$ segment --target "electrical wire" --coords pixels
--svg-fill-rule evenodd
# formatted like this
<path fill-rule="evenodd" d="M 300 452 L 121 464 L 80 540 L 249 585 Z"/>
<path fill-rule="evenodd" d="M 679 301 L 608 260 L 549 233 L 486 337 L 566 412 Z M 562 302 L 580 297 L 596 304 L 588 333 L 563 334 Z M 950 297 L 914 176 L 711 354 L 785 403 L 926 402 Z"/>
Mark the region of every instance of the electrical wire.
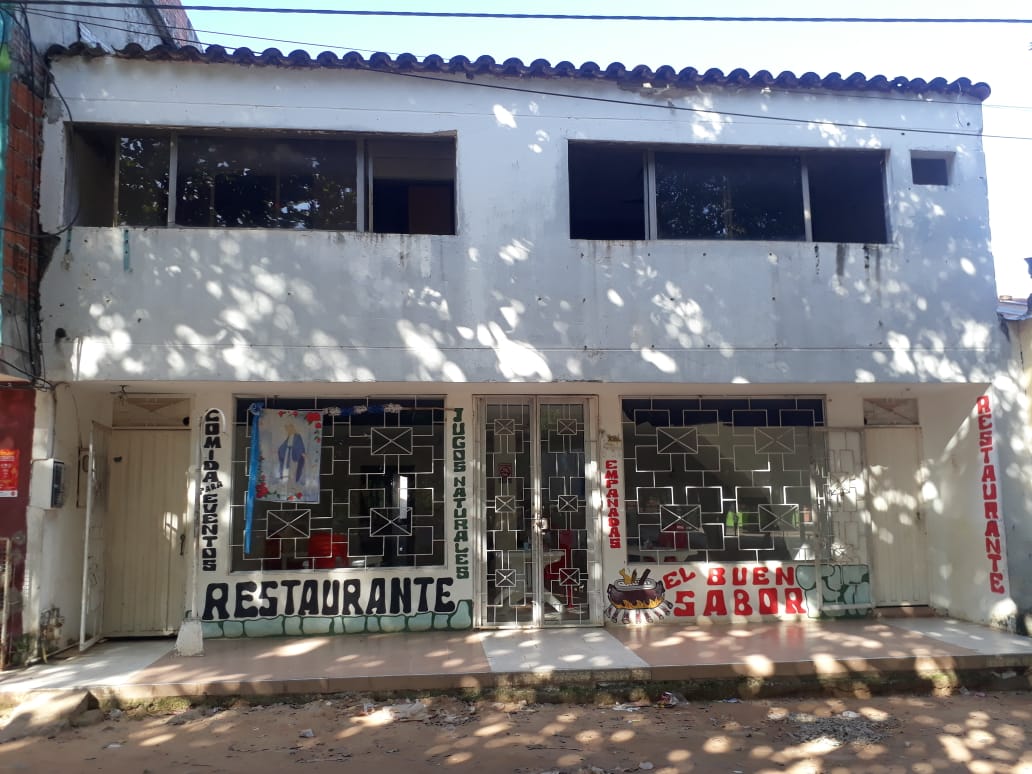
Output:
<path fill-rule="evenodd" d="M 323 49 L 372 53 L 386 53 L 392 56 L 399 56 L 402 52 L 388 52 L 381 49 L 369 49 L 297 40 L 283 39 L 251 35 L 244 35 L 231 32 L 170 25 L 170 29 L 196 32 L 214 35 L 225 35 L 242 38 L 279 43 L 286 43 L 303 46 L 312 50 Z M 31 14 L 57 20 L 80 20 L 89 21 L 95 27 L 121 31 L 125 31 L 123 27 L 101 23 L 107 18 L 88 14 L 77 14 L 72 12 L 32 10 Z M 1032 111 L 1032 105 L 983 104 L 983 109 L 1007 109 Z M 881 100 L 885 97 L 863 94 L 850 94 L 853 99 Z M 924 103 L 945 104 L 955 104 L 949 100 L 924 99 Z M 236 50 L 244 47 L 215 44 L 229 50 Z M 786 89 L 771 88 L 770 91 L 778 93 L 792 93 Z M 1003 137 L 1003 139 L 1030 139 L 1015 137 Z"/>
<path fill-rule="evenodd" d="M 302 46 L 314 49 L 327 50 L 352 51 L 368 53 L 387 53 L 395 57 L 406 52 L 393 52 L 380 49 L 369 49 L 357 47 L 269 37 L 206 29 L 200 29 L 194 26 L 181 26 L 169 24 L 168 29 L 176 31 L 201 33 L 211 35 L 230 35 L 236 38 Z M 71 12 L 35 10 L 30 10 L 30 14 L 43 18 L 61 21 L 81 21 L 88 22 L 92 27 L 126 32 L 125 28 L 117 25 L 102 23 L 110 20 L 105 17 L 88 14 L 76 14 Z M 230 49 L 242 48 L 238 46 L 223 46 Z"/>
<path fill-rule="evenodd" d="M 54 91 L 58 96 L 65 109 L 68 118 L 67 124 L 73 127 L 75 123 L 69 103 L 58 86 L 53 74 L 52 70 L 48 69 L 48 80 Z M 52 237 L 59 236 L 71 230 L 75 225 L 81 210 L 82 200 L 81 196 L 76 198 L 76 208 L 70 220 L 63 226 L 49 233 L 45 236 Z M 69 174 L 64 176 L 64 193 L 66 200 L 69 192 Z"/>
<path fill-rule="evenodd" d="M 34 379 L 45 381 L 42 376 L 45 372 L 40 322 L 40 263 L 39 246 L 30 242 L 27 247 L 19 247 L 28 251 L 27 271 L 25 277 L 27 291 L 25 318 L 27 333 L 19 344 L 27 354 L 31 374 L 9 363 L 7 364 Z M 27 45 L 28 61 L 24 63 L 25 85 L 32 100 L 37 98 L 37 65 L 42 59 L 33 40 L 25 9 L 14 3 L 15 8 L 21 11 L 21 19 L 13 12 L 8 14 Z M 38 189 L 36 167 L 39 156 L 37 122 L 37 117 L 30 104 L 30 143 L 29 154 L 31 162 L 31 188 L 33 200 L 28 202 L 28 226 L 30 233 L 23 235 L 31 240 L 38 230 L 37 213 L 34 197 Z M 5 231 L 16 231 L 5 227 Z"/>
<path fill-rule="evenodd" d="M 469 84 L 491 89 L 520 92 L 538 96 L 549 96 L 602 103 L 659 109 L 668 111 L 687 112 L 738 118 L 757 119 L 768 121 L 806 125 L 813 124 L 818 126 L 887 131 L 896 131 L 923 134 L 1017 140 L 1032 140 L 1032 136 L 992 135 L 976 132 L 913 128 L 909 127 L 818 120 L 788 116 L 772 116 L 772 115 L 667 104 L 643 103 L 617 99 L 532 89 L 526 89 L 505 84 L 488 84 L 472 80 L 457 81 L 452 79 L 423 74 L 388 71 L 388 74 L 449 83 Z"/>
<path fill-rule="evenodd" d="M 546 96 L 636 107 L 648 107 L 671 111 L 700 113 L 711 115 L 772 121 L 802 125 L 816 123 L 822 126 L 834 126 L 842 128 L 889 131 L 906 131 L 919 134 L 978 137 L 983 139 L 1032 140 L 1029 136 L 986 134 L 982 132 L 974 132 L 913 128 L 884 125 L 870 125 L 843 122 L 823 121 L 786 116 L 779 116 L 733 111 L 725 111 L 666 104 L 654 104 L 585 95 L 567 94 L 539 89 L 531 89 L 503 84 L 489 84 L 474 80 L 458 80 L 424 74 L 387 71 L 385 74 L 451 83 L 455 83 L 528 94 L 536 96 Z M 65 5 L 118 7 L 119 4 L 102 3 L 38 2 L 29 1 L 22 5 Z M 58 236 L 73 227 L 78 215 L 78 210 L 67 225 L 53 233 Z M 72 110 L 54 81 L 55 88 L 72 122 Z M 879 97 L 862 95 L 871 100 Z M 485 15 L 490 19 L 499 15 Z M 938 100 L 928 100 L 934 102 L 946 102 Z M 716 19 L 723 17 L 705 17 Z M 237 8 L 241 11 L 249 9 Z"/>
<path fill-rule="evenodd" d="M 217 11 L 241 13 L 266 13 L 308 15 L 365 16 L 465 19 L 681 22 L 841 23 L 976 24 L 1032 24 L 1032 19 L 999 18 L 774 17 L 612 15 L 407 11 L 239 7 L 224 7 L 186 4 L 176 6 L 153 4 L 157 10 L 180 9 L 186 11 Z M 673 105 L 652 105 L 624 100 L 569 94 L 473 81 L 461 81 L 415 73 L 392 72 L 388 74 L 452 83 L 460 83 L 535 95 L 586 100 L 594 102 L 720 115 L 729 117 L 758 119 L 799 124 L 817 123 L 824 126 L 876 130 L 894 130 L 928 134 L 1022 140 L 1032 139 L 1028 137 L 1004 135 L 989 135 L 973 132 L 910 128 L 837 122 L 815 122 L 809 119 L 715 110 Z M 36 8 L 42 6 L 59 7 L 136 8 L 138 3 L 78 2 L 71 0 L 24 0 L 14 5 L 21 8 L 26 35 L 33 53 L 39 55 L 32 40 L 27 17 L 30 7 L 34 15 L 49 16 Z M 77 211 L 68 224 L 47 235 L 26 234 L 6 227 L 2 230 L 38 239 L 57 236 L 73 228 L 82 202 L 77 202 Z M 9 362 L 0 358 L 1 363 L 52 389 L 54 384 Z M 69 104 L 52 75 L 49 80 L 65 109 L 70 123 L 74 122 Z M 307 42 L 245 35 L 238 35 L 245 38 L 310 46 Z M 171 25 L 169 29 L 186 30 L 191 28 Z M 34 66 L 29 63 L 30 77 L 34 79 Z M 1032 106 L 1006 106 L 1031 110 Z M 333 49 L 344 50 L 343 46 L 326 46 Z M 203 30 L 206 34 L 229 34 Z M 123 29 L 102 24 L 96 26 Z"/>
<path fill-rule="evenodd" d="M 755 16 L 605 15 L 599 14 L 521 13 L 418 11 L 296 8 L 271 8 L 248 6 L 216 6 L 184 3 L 173 5 L 154 3 L 152 7 L 159 10 L 208 11 L 239 13 L 264 13 L 294 15 L 369 16 L 422 18 L 525 20 L 595 21 L 698 22 L 829 23 L 895 23 L 918 24 L 947 23 L 970 24 L 1032 24 L 1032 19 L 1006 18 L 866 17 L 811 17 Z M 140 4 L 131 2 L 107 2 L 68 0 L 23 0 L 29 6 L 72 6 L 122 8 L 136 8 Z"/>
<path fill-rule="evenodd" d="M 0 364 L 9 368 L 23 375 L 31 380 L 32 386 L 36 389 L 42 389 L 49 390 L 54 389 L 54 384 L 43 377 L 32 373 L 20 367 L 14 363 L 4 358 L 0 358 Z"/>
<path fill-rule="evenodd" d="M 42 280 L 41 258 L 41 246 L 39 242 L 30 249 L 30 255 L 35 252 L 34 260 L 29 260 L 30 272 L 28 287 L 30 295 L 29 345 L 30 363 L 41 379 L 46 372 L 44 349 L 42 343 L 42 301 L 40 288 Z M 40 187 L 36 183 L 37 165 L 41 164 L 39 144 L 41 129 L 37 129 L 37 121 L 42 124 L 42 110 L 39 118 L 33 113 L 32 120 L 32 133 L 33 205 L 30 209 L 29 230 L 35 232 L 42 231 L 39 227 L 38 210 L 34 203 Z M 20 9 L 32 60 L 29 64 L 29 88 L 31 97 L 35 99 L 37 95 L 36 68 L 37 61 L 44 61 L 32 38 L 31 30 L 25 6 L 21 4 Z M 50 80 L 49 69 L 45 69 L 44 79 Z M 45 98 L 45 93 L 39 99 Z"/>
<path fill-rule="evenodd" d="M 987 139 L 1030 141 L 1032 136 L 995 134 L 987 134 L 979 131 L 969 132 L 960 130 L 926 129 L 910 127 L 818 120 L 788 116 L 773 116 L 768 114 L 701 108 L 663 103 L 646 103 L 587 95 L 565 93 L 540 89 L 534 89 L 505 84 L 491 84 L 473 79 L 458 79 L 431 75 L 423 73 L 412 73 L 387 70 L 374 70 L 384 75 L 412 78 L 526 94 L 534 96 L 546 96 L 605 104 L 657 109 L 666 111 L 685 112 L 804 125 L 815 124 L 819 126 L 869 130 L 910 132 L 916 134 L 943 136 L 976 137 Z M 68 230 L 74 221 L 62 230 Z"/>
<path fill-rule="evenodd" d="M 61 235 L 73 228 L 75 224 L 81 209 L 81 199 L 77 199 L 75 213 L 67 224 L 52 232 L 46 233 L 28 233 L 5 226 L 0 227 L 3 231 L 36 240 L 49 239 Z M 32 39 L 31 26 L 28 19 L 29 12 L 25 2 L 14 3 L 22 12 L 22 22 L 23 30 L 31 52 L 35 57 L 44 58 Z M 71 108 L 67 100 L 61 91 L 51 70 L 47 69 L 46 75 L 49 85 L 57 95 L 63 105 L 67 115 L 69 124 L 74 124 Z M 35 69 L 30 63 L 31 79 L 31 86 L 34 92 L 35 80 Z M 65 176 L 64 187 L 64 194 L 66 198 L 69 191 L 67 176 Z M 33 132 L 34 150 L 38 141 L 37 133 Z"/>
<path fill-rule="evenodd" d="M 84 447 L 82 429 L 82 424 L 80 418 L 80 413 L 75 390 L 72 387 L 71 383 L 64 381 L 53 382 L 54 397 L 55 405 L 57 400 L 57 389 L 60 387 L 66 387 L 72 400 L 76 420 L 75 425 L 77 430 L 78 442 L 78 447 L 81 451 Z M 55 408 L 55 417 L 57 416 L 57 412 Z"/>
<path fill-rule="evenodd" d="M 0 364 L 9 368 L 31 379 L 35 379 L 36 375 L 32 374 L 31 372 L 27 371 L 16 364 L 4 358 L 0 358 Z"/>

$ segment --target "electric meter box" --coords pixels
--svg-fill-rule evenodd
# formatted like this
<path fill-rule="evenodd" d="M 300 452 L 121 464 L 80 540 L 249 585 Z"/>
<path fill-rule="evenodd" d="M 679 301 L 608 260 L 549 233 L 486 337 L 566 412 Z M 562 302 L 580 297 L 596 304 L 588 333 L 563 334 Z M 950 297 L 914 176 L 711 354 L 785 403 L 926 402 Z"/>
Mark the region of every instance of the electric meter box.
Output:
<path fill-rule="evenodd" d="M 62 461 L 52 458 L 33 461 L 31 469 L 29 506 L 44 509 L 62 508 L 64 504 L 65 484 L 65 465 Z"/>

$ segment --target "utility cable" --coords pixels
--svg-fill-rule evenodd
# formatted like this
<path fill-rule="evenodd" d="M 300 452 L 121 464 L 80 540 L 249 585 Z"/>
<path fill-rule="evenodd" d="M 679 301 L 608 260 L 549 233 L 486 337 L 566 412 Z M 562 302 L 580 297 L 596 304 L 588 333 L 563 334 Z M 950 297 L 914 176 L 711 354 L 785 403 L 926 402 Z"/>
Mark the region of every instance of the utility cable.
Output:
<path fill-rule="evenodd" d="M 879 23 L 933 24 L 944 23 L 971 24 L 1032 24 L 1032 19 L 1004 18 L 868 17 L 797 17 L 775 16 L 733 16 L 629 15 L 465 12 L 365 10 L 352 9 L 274 8 L 247 6 L 216 6 L 184 3 L 173 5 L 155 3 L 151 7 L 161 10 L 208 11 L 240 13 L 263 13 L 297 15 L 362 16 L 463 19 L 535 20 L 685 22 L 839 23 Z M 108 2 L 68 0 L 23 0 L 29 6 L 72 6 L 118 8 L 137 8 L 140 4 L 132 2 Z"/>
<path fill-rule="evenodd" d="M 201 33 L 211 35 L 223 35 L 244 39 L 301 46 L 315 50 L 337 50 L 345 52 L 352 51 L 367 53 L 387 53 L 392 56 L 398 56 L 406 52 L 388 52 L 381 49 L 369 49 L 356 47 L 253 35 L 198 28 L 194 26 L 180 26 L 169 24 L 168 29 L 176 31 Z M 83 21 L 95 28 L 115 30 L 121 32 L 132 32 L 124 27 L 103 22 L 112 21 L 106 17 L 87 14 L 77 14 L 58 10 L 48 11 L 35 9 L 28 12 L 34 16 L 59 21 Z M 242 48 L 240 46 L 222 46 L 228 49 Z M 213 45 L 201 43 L 201 46 Z"/>
<path fill-rule="evenodd" d="M 312 50 L 318 49 L 372 53 L 386 53 L 392 56 L 400 56 L 402 52 L 386 52 L 381 49 L 369 49 L 306 41 L 282 39 L 261 36 L 247 35 L 223 31 L 172 26 L 170 29 L 186 31 L 191 29 L 195 32 L 216 35 L 224 35 L 255 40 L 304 46 Z M 105 17 L 56 11 L 48 12 L 34 10 L 29 13 L 43 17 L 58 20 L 87 20 L 96 27 L 122 31 L 126 31 L 124 27 L 93 21 L 98 20 L 104 21 Z M 991 109 L 1032 110 L 1032 105 L 984 104 L 983 109 Z M 881 96 L 864 94 L 850 94 L 851 98 L 873 100 L 884 99 Z M 228 50 L 236 50 L 244 47 L 219 44 L 201 44 L 205 46 L 216 45 Z M 955 104 L 949 100 L 924 99 L 924 103 Z M 791 93 L 790 90 L 771 87 L 771 91 L 782 93 Z M 1002 137 L 1002 139 L 1030 139 L 1019 137 Z"/>
<path fill-rule="evenodd" d="M 663 104 L 635 102 L 628 100 L 523 88 L 505 84 L 489 84 L 473 80 L 456 80 L 449 78 L 423 74 L 392 71 L 386 71 L 387 74 L 448 83 L 479 86 L 483 88 L 524 93 L 536 96 L 548 96 L 607 104 L 640 107 L 679 112 L 686 112 L 739 118 L 756 119 L 800 125 L 834 126 L 842 128 L 907 132 L 924 134 L 1018 140 L 1032 140 L 1030 136 L 989 135 L 979 132 L 968 132 L 961 130 L 926 129 L 886 125 L 817 120 L 809 118 L 800 118 L 789 116 L 773 116 L 768 114 L 752 113 L 675 105 L 668 102 Z"/>
<path fill-rule="evenodd" d="M 647 103 L 588 95 L 574 94 L 522 87 L 506 84 L 491 84 L 473 79 L 463 79 L 389 70 L 371 70 L 381 74 L 513 92 L 537 96 L 547 96 L 603 104 L 607 104 L 681 112 L 687 112 L 804 125 L 813 124 L 853 129 L 909 132 L 918 134 L 947 136 L 978 137 L 985 139 L 1032 140 L 1031 136 L 986 134 L 982 132 L 968 132 L 961 130 L 927 129 L 908 127 L 818 120 L 788 116 L 774 116 L 767 114 L 732 111 L 676 105 L 669 102 L 661 103 Z M 946 102 L 945 101 L 928 100 L 932 102 Z"/>
<path fill-rule="evenodd" d="M 30 233 L 26 235 L 30 241 L 27 247 L 28 257 L 26 280 L 27 295 L 26 306 L 27 340 L 24 345 L 34 381 L 39 380 L 44 384 L 49 384 L 43 376 L 46 372 L 44 352 L 42 344 L 40 287 L 42 276 L 41 244 L 31 241 L 38 238 L 36 234 L 40 231 L 35 197 L 38 192 L 39 126 L 42 122 L 42 115 L 38 116 L 33 108 L 34 100 L 45 96 L 37 93 L 37 65 L 42 66 L 43 59 L 32 37 L 32 33 L 25 8 L 15 3 L 15 7 L 21 12 L 20 20 L 15 13 L 8 14 L 27 43 L 28 61 L 24 63 L 27 74 L 25 86 L 28 90 L 30 101 L 28 108 L 30 124 L 31 198 L 27 203 L 29 216 L 27 227 Z M 8 191 L 12 190 L 9 179 L 7 185 Z"/>

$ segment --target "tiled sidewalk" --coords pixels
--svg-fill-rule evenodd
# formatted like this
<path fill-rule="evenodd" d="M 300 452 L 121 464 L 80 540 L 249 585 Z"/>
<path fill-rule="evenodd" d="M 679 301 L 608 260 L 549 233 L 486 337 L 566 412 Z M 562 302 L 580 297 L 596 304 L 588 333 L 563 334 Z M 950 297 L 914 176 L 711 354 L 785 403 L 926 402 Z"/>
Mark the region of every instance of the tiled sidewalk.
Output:
<path fill-rule="evenodd" d="M 810 678 L 895 674 L 923 674 L 970 670 L 994 670 L 1022 675 L 1032 666 L 1032 640 L 967 623 L 938 618 L 708 626 L 657 625 L 645 628 L 595 628 L 382 634 L 296 638 L 262 638 L 206 641 L 204 657 L 177 657 L 172 639 L 103 642 L 88 652 L 0 675 L 0 693 L 19 696 L 42 690 L 85 690 L 129 700 L 172 695 L 266 695 L 347 691 L 485 688 L 503 685 L 621 681 Z"/>

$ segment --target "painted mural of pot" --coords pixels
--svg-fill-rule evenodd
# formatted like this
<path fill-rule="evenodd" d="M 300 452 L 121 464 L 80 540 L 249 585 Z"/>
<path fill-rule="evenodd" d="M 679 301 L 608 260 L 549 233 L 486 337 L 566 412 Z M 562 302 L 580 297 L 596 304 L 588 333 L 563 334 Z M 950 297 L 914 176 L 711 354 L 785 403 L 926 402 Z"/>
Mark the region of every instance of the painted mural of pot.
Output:
<path fill-rule="evenodd" d="M 671 613 L 673 605 L 665 599 L 665 588 L 663 582 L 649 577 L 651 571 L 647 568 L 639 578 L 637 570 L 629 575 L 625 569 L 620 572 L 621 578 L 608 585 L 607 592 L 609 603 L 605 610 L 605 617 L 612 622 L 628 625 L 649 624 L 667 617 Z"/>

